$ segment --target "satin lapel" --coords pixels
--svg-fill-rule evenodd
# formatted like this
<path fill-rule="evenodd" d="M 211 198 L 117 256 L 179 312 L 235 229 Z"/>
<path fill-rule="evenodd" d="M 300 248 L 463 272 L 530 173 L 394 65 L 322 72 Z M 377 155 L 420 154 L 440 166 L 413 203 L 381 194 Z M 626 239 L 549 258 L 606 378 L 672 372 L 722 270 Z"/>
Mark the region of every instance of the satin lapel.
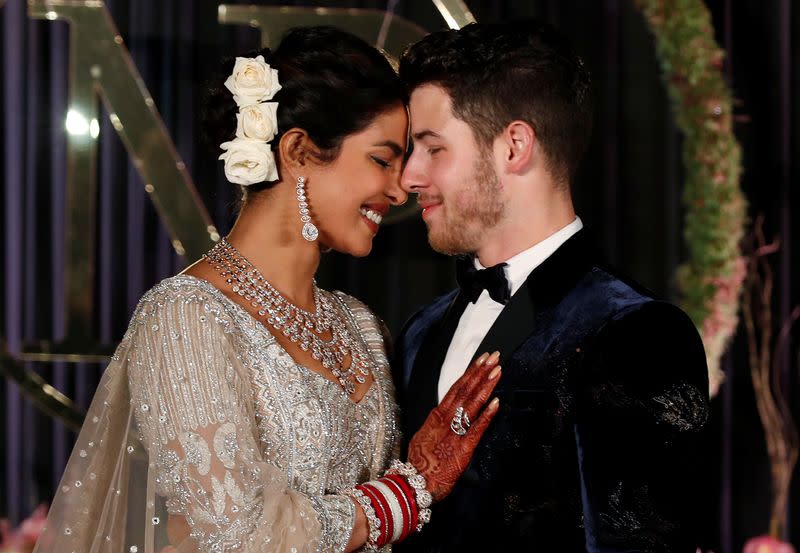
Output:
<path fill-rule="evenodd" d="M 529 275 L 525 283 L 513 296 L 491 328 L 477 350 L 478 354 L 485 352 L 500 351 L 501 364 L 513 354 L 535 330 L 534 326 L 536 311 L 546 309 L 557 304 L 577 283 L 590 267 L 595 254 L 587 242 L 586 232 L 582 230 L 575 234 Z"/>
<path fill-rule="evenodd" d="M 451 341 L 467 303 L 460 292 L 454 298 L 442 319 L 432 325 L 422 344 L 414 362 L 406 396 L 406 401 L 404 417 L 405 421 L 405 435 L 408 440 L 421 427 L 430 411 L 438 405 L 437 389 L 442 364 Z"/>
<path fill-rule="evenodd" d="M 501 363 L 511 355 L 525 340 L 532 333 L 534 326 L 535 307 L 527 280 L 512 297 L 486 335 L 476 351 L 477 355 L 487 352 L 499 351 Z"/>

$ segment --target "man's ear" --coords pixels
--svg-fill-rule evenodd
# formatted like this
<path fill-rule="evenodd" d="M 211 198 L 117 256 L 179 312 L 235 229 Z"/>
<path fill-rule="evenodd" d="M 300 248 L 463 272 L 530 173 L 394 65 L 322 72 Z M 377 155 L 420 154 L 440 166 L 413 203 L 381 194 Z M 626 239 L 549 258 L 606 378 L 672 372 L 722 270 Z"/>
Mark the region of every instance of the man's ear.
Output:
<path fill-rule="evenodd" d="M 279 152 L 283 170 L 286 169 L 293 174 L 302 174 L 306 168 L 307 164 L 319 155 L 319 150 L 309 136 L 305 130 L 298 128 L 293 128 L 283 133 L 279 143 Z"/>
<path fill-rule="evenodd" d="M 531 163 L 534 157 L 534 149 L 537 143 L 536 133 L 531 125 L 524 121 L 517 120 L 510 123 L 505 129 L 500 137 L 502 141 L 503 151 L 503 160 L 507 173 L 524 173 Z"/>

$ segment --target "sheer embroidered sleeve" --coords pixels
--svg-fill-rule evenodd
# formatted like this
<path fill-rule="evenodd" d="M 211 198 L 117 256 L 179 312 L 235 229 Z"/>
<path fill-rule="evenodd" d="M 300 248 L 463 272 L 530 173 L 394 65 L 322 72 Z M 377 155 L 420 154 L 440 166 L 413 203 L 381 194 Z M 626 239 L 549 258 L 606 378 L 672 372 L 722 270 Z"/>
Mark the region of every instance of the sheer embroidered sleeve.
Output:
<path fill-rule="evenodd" d="M 237 356 L 236 333 L 232 331 L 233 322 L 220 316 L 207 297 L 196 295 L 170 299 L 160 298 L 140 307 L 138 328 L 132 337 L 127 359 L 131 401 L 143 444 L 147 451 L 157 494 L 165 499 L 170 516 L 167 531 L 170 543 L 180 551 L 226 552 L 231 551 L 285 552 L 342 551 L 350 537 L 355 514 L 353 503 L 347 497 L 332 495 L 310 497 L 290 489 L 285 473 L 263 459 L 258 446 L 249 379 Z"/>

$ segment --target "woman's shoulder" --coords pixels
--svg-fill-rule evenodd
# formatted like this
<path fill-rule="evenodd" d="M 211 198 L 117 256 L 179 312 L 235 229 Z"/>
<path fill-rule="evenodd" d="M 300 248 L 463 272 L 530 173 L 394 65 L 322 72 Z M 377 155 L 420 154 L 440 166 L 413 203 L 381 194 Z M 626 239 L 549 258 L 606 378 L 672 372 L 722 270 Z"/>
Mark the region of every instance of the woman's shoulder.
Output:
<path fill-rule="evenodd" d="M 340 306 L 341 306 L 359 322 L 365 321 L 374 324 L 382 324 L 378 316 L 361 300 L 349 294 L 339 290 L 334 290 L 326 293 L 335 298 Z"/>
<path fill-rule="evenodd" d="M 206 305 L 217 307 L 224 305 L 221 292 L 208 281 L 184 274 L 179 274 L 167 278 L 154 285 L 141 296 L 134 312 L 133 320 L 145 314 L 150 314 L 162 312 L 172 312 L 189 307 L 198 306 L 202 309 Z"/>
<path fill-rule="evenodd" d="M 336 297 L 347 313 L 352 316 L 359 328 L 364 335 L 368 342 L 375 341 L 384 346 L 390 342 L 390 334 L 388 328 L 382 319 L 361 300 L 344 292 L 337 290 L 328 293 Z"/>
<path fill-rule="evenodd" d="M 348 308 L 352 309 L 363 310 L 372 313 L 368 306 L 361 300 L 345 292 L 338 290 L 331 290 L 329 291 L 325 290 L 324 292 L 329 295 L 337 298 L 343 302 Z"/>
<path fill-rule="evenodd" d="M 208 320 L 217 324 L 226 329 L 236 321 L 236 315 L 230 302 L 219 289 L 206 280 L 185 274 L 180 274 L 162 280 L 144 293 L 140 299 L 132 315 L 127 335 L 143 327 L 153 329 L 160 325 L 168 325 L 175 332 L 181 332 L 181 327 Z"/>
<path fill-rule="evenodd" d="M 184 274 L 180 274 L 162 280 L 144 293 L 138 302 L 125 333 L 112 359 L 120 359 L 134 348 L 144 345 L 166 342 L 178 344 L 183 348 L 202 346 L 209 339 L 222 339 L 226 342 L 234 343 L 245 329 L 241 313 L 237 312 L 236 306 L 213 284 L 203 279 Z"/>

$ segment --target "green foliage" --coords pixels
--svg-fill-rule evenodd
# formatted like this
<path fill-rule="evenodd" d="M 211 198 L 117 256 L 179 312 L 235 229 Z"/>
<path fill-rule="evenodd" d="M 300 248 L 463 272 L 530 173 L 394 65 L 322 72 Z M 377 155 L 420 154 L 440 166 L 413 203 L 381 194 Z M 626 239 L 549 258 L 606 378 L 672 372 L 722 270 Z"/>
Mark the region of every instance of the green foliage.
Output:
<path fill-rule="evenodd" d="M 652 33 L 678 126 L 684 135 L 683 156 L 686 178 L 684 185 L 683 200 L 686 210 L 684 235 L 688 250 L 688 259 L 678 272 L 683 307 L 702 332 L 713 378 L 718 378 L 718 361 L 735 329 L 743 276 L 740 246 L 746 221 L 746 202 L 740 189 L 741 151 L 732 129 L 733 100 L 722 72 L 724 53 L 716 42 L 709 12 L 702 0 L 636 0 Z"/>

